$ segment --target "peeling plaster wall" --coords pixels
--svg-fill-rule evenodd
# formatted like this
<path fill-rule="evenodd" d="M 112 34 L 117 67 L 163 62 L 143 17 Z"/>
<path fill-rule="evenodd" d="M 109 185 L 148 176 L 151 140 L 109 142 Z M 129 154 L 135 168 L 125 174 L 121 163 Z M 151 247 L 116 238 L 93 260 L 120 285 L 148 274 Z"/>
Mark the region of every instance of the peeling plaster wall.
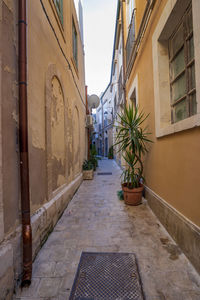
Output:
<path fill-rule="evenodd" d="M 81 165 L 86 155 L 85 150 L 86 133 L 85 128 L 85 89 L 84 56 L 73 0 L 63 1 L 64 9 L 64 23 L 61 25 L 52 0 L 43 0 L 45 11 L 43 9 L 40 1 L 27 1 L 28 31 L 28 41 L 27 45 L 28 55 L 28 114 L 29 136 L 29 167 L 30 185 L 31 219 L 33 235 L 33 258 L 35 257 L 50 232 L 82 181 Z M 0 32 L 1 36 L 0 51 L 0 95 L 1 99 L 0 108 L 0 300 L 7 299 L 12 299 L 14 280 L 19 279 L 22 269 L 20 191 L 18 129 L 18 92 L 17 77 L 18 73 L 17 42 L 17 13 L 18 9 L 16 0 L 0 0 Z M 78 35 L 78 69 L 74 66 L 72 48 L 72 15 L 76 26 Z M 51 21 L 51 27 L 47 19 Z"/>
<path fill-rule="evenodd" d="M 85 93 L 84 58 L 73 1 L 64 3 L 64 19 L 63 30 L 59 27 L 59 22 L 50 1 L 43 1 L 51 23 L 59 40 L 59 46 L 51 27 L 39 1 L 29 2 L 29 19 L 28 34 L 29 38 L 28 49 L 29 56 L 28 63 L 30 72 L 28 80 L 29 82 L 28 94 L 29 108 L 29 124 L 30 134 L 29 141 L 30 159 L 31 209 L 33 213 L 40 207 L 42 203 L 49 201 L 58 190 L 71 182 L 81 171 L 82 162 L 85 156 L 85 102 Z M 77 25 L 78 39 L 78 72 L 75 68 L 72 62 L 72 51 L 71 30 L 72 14 Z M 63 50 L 70 64 L 71 72 L 67 62 L 61 51 L 60 46 Z M 36 175 L 35 163 L 39 166 L 40 176 Z M 44 187 L 35 194 L 34 191 L 36 187 L 41 185 Z M 46 154 L 46 163 L 44 160 Z M 44 167 L 47 162 L 46 169 Z"/>
<path fill-rule="evenodd" d="M 3 188 L 2 192 L 4 213 L 4 233 L 6 234 L 12 231 L 18 223 L 19 215 L 19 204 L 18 200 L 19 188 L 19 183 L 18 179 L 19 171 L 18 166 L 19 168 L 18 137 L 18 101 L 17 97 L 18 92 L 17 83 L 17 57 L 16 34 L 16 30 L 15 26 L 16 22 L 16 15 L 15 11 L 16 7 L 14 1 L 3 1 L 1 13 L 2 13 L 1 32 L 1 77 L 1 114 L 2 138 L 2 175 L 3 173 L 2 182 Z"/>
<path fill-rule="evenodd" d="M 16 229 L 20 221 L 19 208 L 19 166 L 18 131 L 18 98 L 17 75 L 17 44 L 16 25 L 17 21 L 16 6 L 16 1 L 12 0 L 8 1 L 0 1 L 0 299 L 11 299 L 14 282 L 14 271 L 15 265 L 13 258 L 13 248 L 10 243 L 5 242 Z M 14 234 L 12 240 L 16 239 L 15 238 Z"/>
<path fill-rule="evenodd" d="M 66 157 L 65 148 L 65 134 L 64 99 L 61 85 L 58 79 L 54 76 L 52 80 L 52 93 L 51 114 L 51 148 L 52 172 L 53 176 L 52 189 L 54 190 L 66 183 L 65 172 L 65 161 Z"/>

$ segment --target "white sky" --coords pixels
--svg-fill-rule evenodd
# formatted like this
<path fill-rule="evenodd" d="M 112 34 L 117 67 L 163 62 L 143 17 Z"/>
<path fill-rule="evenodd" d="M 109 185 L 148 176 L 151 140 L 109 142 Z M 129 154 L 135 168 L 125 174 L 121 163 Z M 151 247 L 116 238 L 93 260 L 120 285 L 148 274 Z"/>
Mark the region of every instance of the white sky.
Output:
<path fill-rule="evenodd" d="M 117 6 L 117 0 L 82 0 L 83 7 L 84 25 L 84 37 L 85 53 L 86 85 L 88 85 L 88 94 L 95 94 L 100 95 L 106 88 L 109 83 L 110 79 L 111 66 L 113 49 L 115 22 Z"/>

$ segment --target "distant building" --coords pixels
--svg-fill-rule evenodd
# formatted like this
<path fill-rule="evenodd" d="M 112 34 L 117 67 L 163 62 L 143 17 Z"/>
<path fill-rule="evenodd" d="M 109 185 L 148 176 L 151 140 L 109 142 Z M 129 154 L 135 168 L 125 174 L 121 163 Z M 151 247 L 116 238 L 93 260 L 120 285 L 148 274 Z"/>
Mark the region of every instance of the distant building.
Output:
<path fill-rule="evenodd" d="M 101 94 L 100 100 L 100 104 L 96 111 L 96 122 L 95 131 L 96 135 L 95 142 L 98 154 L 107 157 L 110 147 L 113 146 L 113 134 L 114 116 L 113 118 L 114 110 L 114 105 L 111 90 L 111 85 L 109 84 L 105 91 Z"/>

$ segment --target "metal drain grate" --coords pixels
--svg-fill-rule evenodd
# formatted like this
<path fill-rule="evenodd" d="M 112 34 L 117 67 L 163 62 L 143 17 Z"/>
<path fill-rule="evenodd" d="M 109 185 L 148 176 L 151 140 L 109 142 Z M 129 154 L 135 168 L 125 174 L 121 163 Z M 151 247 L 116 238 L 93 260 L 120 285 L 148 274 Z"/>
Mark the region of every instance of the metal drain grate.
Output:
<path fill-rule="evenodd" d="M 100 172 L 98 173 L 96 174 L 98 175 L 112 175 L 112 172 Z"/>
<path fill-rule="evenodd" d="M 144 300 L 136 259 L 134 254 L 122 253 L 91 253 L 83 252 L 81 258 L 69 300 L 130 300 L 128 299 L 137 300 Z"/>

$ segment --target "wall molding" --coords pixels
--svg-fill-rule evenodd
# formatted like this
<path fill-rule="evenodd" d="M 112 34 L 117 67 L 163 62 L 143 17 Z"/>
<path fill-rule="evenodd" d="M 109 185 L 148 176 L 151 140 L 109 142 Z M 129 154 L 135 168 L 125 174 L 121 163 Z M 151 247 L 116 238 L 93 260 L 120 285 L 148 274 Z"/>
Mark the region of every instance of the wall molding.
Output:
<path fill-rule="evenodd" d="M 145 197 L 148 201 L 148 205 L 171 236 L 176 242 L 179 246 L 183 252 L 193 265 L 199 274 L 200 272 L 200 228 L 192 222 L 170 205 L 153 191 L 149 187 L 145 186 Z"/>
<path fill-rule="evenodd" d="M 55 195 L 49 202 L 45 204 L 40 208 L 31 216 L 32 234 L 32 240 L 33 238 L 32 247 L 33 249 L 32 254 L 33 261 L 40 250 L 55 226 L 57 222 L 73 197 L 76 191 L 79 187 L 82 181 L 82 172 L 76 179 L 66 186 Z M 20 281 L 22 269 L 22 252 L 21 241 L 22 237 L 21 226 L 20 224 L 11 234 L 7 235 L 3 242 L 0 245 L 0 300 L 2 295 L 7 295 L 7 293 L 12 296 L 14 289 L 14 284 L 20 284 Z"/>

